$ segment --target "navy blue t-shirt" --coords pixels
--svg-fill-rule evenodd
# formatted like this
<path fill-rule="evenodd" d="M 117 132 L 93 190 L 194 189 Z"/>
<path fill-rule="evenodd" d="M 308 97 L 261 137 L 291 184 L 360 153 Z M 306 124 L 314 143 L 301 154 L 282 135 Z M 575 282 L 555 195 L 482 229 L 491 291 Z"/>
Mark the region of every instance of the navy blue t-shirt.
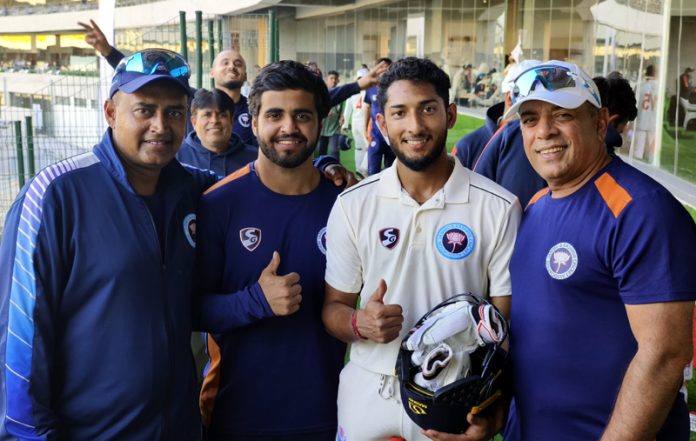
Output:
<path fill-rule="evenodd" d="M 549 192 L 535 196 L 523 216 L 510 265 L 512 285 L 511 330 L 511 352 L 515 394 L 522 440 L 547 441 L 582 441 L 599 439 L 609 419 L 625 372 L 638 348 L 626 313 L 626 305 L 696 300 L 696 226 L 684 208 L 659 184 L 616 157 L 613 161 L 576 192 L 564 198 L 552 198 Z M 675 407 L 666 424 L 688 428 L 688 417 L 684 401 L 677 399 L 675 390 Z"/>
<path fill-rule="evenodd" d="M 341 189 L 322 177 L 316 189 L 305 195 L 291 196 L 278 194 L 265 187 L 256 174 L 252 163 L 220 182 L 203 196 L 199 208 L 197 230 L 197 285 L 203 294 L 201 305 L 203 328 L 212 333 L 221 353 L 218 385 L 209 433 L 219 437 L 293 435 L 336 430 L 336 404 L 339 374 L 343 364 L 345 345 L 326 332 L 321 319 L 324 296 L 325 248 L 326 225 L 331 208 Z M 257 281 L 270 262 L 274 251 L 281 255 L 277 275 L 298 272 L 302 288 L 302 299 L 299 311 L 283 318 L 274 316 Z"/>

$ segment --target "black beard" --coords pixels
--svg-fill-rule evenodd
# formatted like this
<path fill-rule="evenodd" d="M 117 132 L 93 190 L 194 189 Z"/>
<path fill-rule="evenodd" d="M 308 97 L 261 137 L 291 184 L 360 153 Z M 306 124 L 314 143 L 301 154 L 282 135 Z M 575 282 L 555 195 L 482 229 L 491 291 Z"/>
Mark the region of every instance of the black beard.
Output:
<path fill-rule="evenodd" d="M 307 145 L 305 149 L 294 155 L 281 157 L 276 150 L 259 140 L 259 147 L 264 155 L 272 162 L 280 167 L 289 169 L 297 167 L 304 163 L 309 157 L 313 155 L 315 149 L 315 145 Z"/>
<path fill-rule="evenodd" d="M 440 156 L 445 148 L 446 142 L 446 136 L 436 148 L 435 148 L 424 157 L 416 159 L 409 158 L 404 155 L 403 151 L 393 148 L 392 149 L 399 161 L 409 169 L 417 172 L 425 170 L 433 164 Z M 394 139 L 390 139 L 390 143 L 393 145 L 397 145 Z"/>
<path fill-rule="evenodd" d="M 239 89 L 243 86 L 243 82 L 237 81 L 229 81 L 222 84 L 221 87 L 232 90 Z"/>

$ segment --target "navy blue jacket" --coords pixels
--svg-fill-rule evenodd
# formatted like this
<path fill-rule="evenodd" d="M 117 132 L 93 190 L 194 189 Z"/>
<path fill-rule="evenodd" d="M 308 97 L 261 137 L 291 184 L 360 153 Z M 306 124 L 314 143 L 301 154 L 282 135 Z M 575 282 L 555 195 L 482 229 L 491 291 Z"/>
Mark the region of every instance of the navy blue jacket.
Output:
<path fill-rule="evenodd" d="M 473 170 L 474 165 L 484 147 L 493 136 L 498 129 L 498 121 L 503 115 L 505 102 L 501 102 L 489 107 L 487 111 L 484 125 L 463 137 L 455 144 L 453 153 L 465 167 Z"/>
<path fill-rule="evenodd" d="M 191 131 L 185 138 L 177 155 L 177 159 L 185 166 L 189 166 L 202 170 L 209 170 L 216 174 L 218 178 L 224 177 L 258 158 L 258 149 L 249 145 L 245 145 L 237 135 L 233 133 L 229 140 L 227 150 L 222 153 L 217 154 L 203 147 L 195 131 Z"/>
<path fill-rule="evenodd" d="M 213 182 L 211 176 L 187 170 L 174 160 L 162 170 L 158 184 L 162 193 L 164 245 L 160 245 L 153 219 L 143 199 L 133 190 L 113 146 L 110 129 L 92 152 L 72 157 L 44 169 L 23 188 L 8 214 L 0 254 L 0 386 L 1 437 L 9 435 L 28 440 L 199 440 L 200 428 L 194 364 L 190 348 L 192 274 L 195 252 L 195 211 L 201 191 Z"/>

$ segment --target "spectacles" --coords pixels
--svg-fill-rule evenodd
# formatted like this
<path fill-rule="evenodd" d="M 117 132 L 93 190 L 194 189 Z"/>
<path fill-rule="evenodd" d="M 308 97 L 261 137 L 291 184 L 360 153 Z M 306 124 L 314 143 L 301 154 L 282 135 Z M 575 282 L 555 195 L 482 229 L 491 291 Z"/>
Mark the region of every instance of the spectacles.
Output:
<path fill-rule="evenodd" d="M 120 61 L 115 70 L 114 77 L 123 72 L 130 72 L 148 75 L 159 74 L 166 74 L 174 78 L 190 78 L 191 72 L 189 65 L 181 55 L 175 52 L 163 49 L 151 49 L 138 52 Z"/>
<path fill-rule="evenodd" d="M 593 99 L 596 106 L 601 107 L 601 99 L 586 79 L 566 68 L 561 66 L 555 66 L 545 65 L 530 69 L 521 74 L 515 81 L 511 93 L 511 97 L 513 104 L 519 100 L 530 95 L 537 83 L 541 83 L 547 91 L 554 91 L 566 88 L 576 88 L 589 95 L 589 98 Z"/>

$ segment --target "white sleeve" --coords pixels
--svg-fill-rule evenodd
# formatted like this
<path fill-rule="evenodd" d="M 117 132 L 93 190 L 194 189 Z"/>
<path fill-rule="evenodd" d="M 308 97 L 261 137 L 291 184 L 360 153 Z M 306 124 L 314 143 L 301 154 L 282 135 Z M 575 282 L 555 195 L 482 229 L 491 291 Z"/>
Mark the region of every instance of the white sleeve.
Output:
<path fill-rule="evenodd" d="M 491 297 L 511 295 L 511 286 L 509 266 L 522 213 L 521 207 L 517 199 L 509 207 L 499 229 L 497 242 L 491 258 L 488 271 L 488 275 L 490 284 L 489 291 Z"/>
<path fill-rule="evenodd" d="M 353 111 L 354 105 L 354 101 L 353 97 L 351 97 L 346 101 L 345 106 L 345 108 L 343 113 L 344 121 L 342 127 L 342 129 L 348 129 L 350 124 L 351 119 L 351 115 Z"/>
<path fill-rule="evenodd" d="M 349 293 L 358 293 L 362 286 L 362 265 L 357 246 L 357 237 L 354 229 L 346 215 L 341 196 L 334 204 L 327 223 L 327 233 L 326 237 L 327 247 L 325 281 L 337 290 Z"/>

